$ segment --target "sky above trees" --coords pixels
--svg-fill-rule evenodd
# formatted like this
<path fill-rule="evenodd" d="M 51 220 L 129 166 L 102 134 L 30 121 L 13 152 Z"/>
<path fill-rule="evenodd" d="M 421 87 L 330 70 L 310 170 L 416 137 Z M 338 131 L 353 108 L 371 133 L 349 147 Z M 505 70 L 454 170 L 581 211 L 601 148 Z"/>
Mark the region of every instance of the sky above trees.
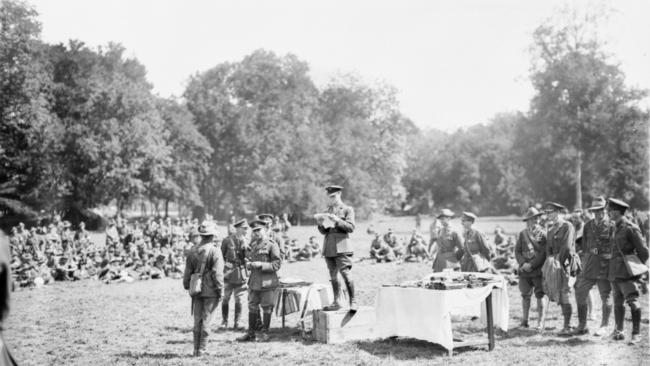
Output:
<path fill-rule="evenodd" d="M 447 131 L 480 123 L 486 123 L 500 112 L 527 111 L 534 91 L 529 79 L 530 59 L 530 42 L 534 29 L 558 8 L 568 3 L 580 8 L 609 7 L 617 10 L 601 32 L 607 37 L 607 49 L 620 64 L 630 86 L 650 89 L 650 74 L 646 71 L 650 60 L 650 23 L 645 19 L 650 12 L 650 2 L 625 0 L 613 2 L 575 1 L 375 1 L 311 1 L 285 0 L 263 1 L 165 1 L 31 0 L 42 23 L 42 40 L 51 43 L 66 43 L 70 39 L 78 39 L 93 47 L 119 41 L 126 49 L 126 55 L 137 58 L 147 69 L 147 78 L 162 97 L 181 96 L 192 75 L 209 69 L 218 63 L 239 61 L 255 49 L 263 48 L 281 54 L 292 53 L 310 64 L 310 75 L 318 87 L 324 88 L 333 76 L 354 71 L 369 81 L 382 80 L 396 87 L 402 112 L 421 128 L 435 128 Z M 650 106 L 647 97 L 642 104 Z"/>

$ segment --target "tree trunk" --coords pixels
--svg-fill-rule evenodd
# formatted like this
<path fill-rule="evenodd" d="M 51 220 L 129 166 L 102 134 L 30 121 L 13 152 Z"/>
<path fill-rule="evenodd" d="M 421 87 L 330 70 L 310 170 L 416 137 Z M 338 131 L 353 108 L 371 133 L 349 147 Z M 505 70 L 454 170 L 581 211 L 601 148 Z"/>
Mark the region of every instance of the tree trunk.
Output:
<path fill-rule="evenodd" d="M 168 218 L 169 216 L 168 212 L 169 210 L 169 199 L 166 199 L 165 202 L 165 218 Z"/>
<path fill-rule="evenodd" d="M 576 167 L 576 187 L 575 185 L 576 201 L 575 208 L 578 209 L 582 209 L 582 198 L 581 175 L 581 168 L 582 164 L 581 157 L 581 153 L 579 149 L 577 150 Z"/>

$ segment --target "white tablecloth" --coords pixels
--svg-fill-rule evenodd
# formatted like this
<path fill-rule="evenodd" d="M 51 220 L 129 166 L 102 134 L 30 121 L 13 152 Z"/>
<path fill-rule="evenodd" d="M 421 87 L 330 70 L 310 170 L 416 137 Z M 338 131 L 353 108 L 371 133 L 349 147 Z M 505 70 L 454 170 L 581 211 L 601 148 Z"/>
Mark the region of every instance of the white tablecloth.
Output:
<path fill-rule="evenodd" d="M 377 329 L 378 336 L 382 338 L 393 336 L 411 337 L 439 344 L 448 350 L 453 350 L 453 339 L 451 319 L 451 315 L 480 315 L 485 325 L 487 321 L 485 306 L 485 299 L 492 292 L 493 316 L 494 324 L 504 331 L 508 330 L 509 301 L 505 279 L 500 284 L 490 284 L 484 287 L 449 290 L 434 290 L 417 288 L 385 287 L 380 288 L 376 299 Z"/>

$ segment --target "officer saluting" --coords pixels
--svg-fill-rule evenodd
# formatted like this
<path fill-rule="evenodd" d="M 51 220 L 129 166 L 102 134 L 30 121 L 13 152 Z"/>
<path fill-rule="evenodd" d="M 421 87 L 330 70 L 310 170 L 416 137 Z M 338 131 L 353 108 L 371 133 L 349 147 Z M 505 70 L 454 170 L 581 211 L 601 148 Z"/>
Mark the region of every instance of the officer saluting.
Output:
<path fill-rule="evenodd" d="M 261 333 L 259 337 L 261 341 L 268 341 L 269 337 L 268 333 L 270 326 L 271 316 L 274 305 L 274 290 L 278 287 L 279 283 L 277 272 L 280 268 L 281 264 L 280 252 L 277 244 L 268 238 L 268 232 L 269 228 L 265 221 L 256 220 L 251 223 L 252 235 L 253 237 L 250 246 L 250 251 L 247 257 L 247 266 L 250 270 L 250 277 L 248 281 L 249 290 L 248 295 L 249 323 L 247 334 L 236 340 L 244 342 L 256 340 L 256 322 L 259 315 L 259 309 L 261 306 L 263 315 Z"/>
<path fill-rule="evenodd" d="M 636 343 L 640 332 L 641 312 L 641 306 L 638 301 L 640 290 L 640 276 L 629 273 L 623 256 L 635 254 L 643 264 L 648 260 L 649 254 L 648 249 L 638 226 L 629 221 L 624 215 L 629 206 L 624 202 L 610 197 L 607 209 L 610 217 L 615 224 L 614 232 L 611 238 L 611 253 L 612 257 L 609 264 L 609 278 L 611 282 L 614 295 L 614 311 L 616 327 L 611 336 L 615 340 L 624 340 L 623 330 L 625 313 L 624 300 L 630 308 L 633 326 L 631 334 L 630 343 Z"/>
<path fill-rule="evenodd" d="M 354 211 L 352 207 L 344 204 L 341 200 L 341 192 L 343 188 L 340 186 L 333 185 L 326 187 L 328 199 L 327 217 L 334 222 L 334 227 L 324 227 L 325 217 L 318 218 L 318 229 L 320 233 L 324 235 L 323 253 L 326 261 L 331 280 L 334 297 L 334 302 L 329 306 L 324 307 L 325 311 L 338 310 L 342 307 L 339 302 L 340 290 L 340 284 L 338 278 L 338 272 L 342 276 L 348 291 L 350 303 L 350 311 L 356 311 L 358 308 L 355 297 L 355 292 L 354 283 L 350 275 L 352 264 L 351 258 L 353 254 L 351 243 L 349 239 L 349 234 L 353 232 L 355 227 Z"/>

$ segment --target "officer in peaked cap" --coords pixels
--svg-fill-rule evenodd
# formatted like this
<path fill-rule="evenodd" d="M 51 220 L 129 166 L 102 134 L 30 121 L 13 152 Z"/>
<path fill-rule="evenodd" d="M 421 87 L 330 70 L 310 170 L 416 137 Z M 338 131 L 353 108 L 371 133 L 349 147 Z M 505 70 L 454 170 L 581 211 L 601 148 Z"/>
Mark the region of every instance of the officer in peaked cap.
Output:
<path fill-rule="evenodd" d="M 646 264 L 649 256 L 648 248 L 638 226 L 629 221 L 624 215 L 630 205 L 618 199 L 609 198 L 607 210 L 610 218 L 614 223 L 614 233 L 610 241 L 611 249 L 611 256 L 608 277 L 611 282 L 614 295 L 614 314 L 616 327 L 611 337 L 615 340 L 624 340 L 623 332 L 625 313 L 624 301 L 629 306 L 633 323 L 630 341 L 631 345 L 637 343 L 640 335 L 641 307 L 639 300 L 641 274 L 629 273 L 626 263 L 626 256 L 635 255 L 642 263 Z"/>
<path fill-rule="evenodd" d="M 318 219 L 318 229 L 320 233 L 324 235 L 323 253 L 327 264 L 334 295 L 334 300 L 332 304 L 324 308 L 326 311 L 331 310 L 337 310 L 341 308 L 339 301 L 340 291 L 340 283 L 338 277 L 339 272 L 347 288 L 350 302 L 350 311 L 356 311 L 358 308 L 355 295 L 355 286 L 350 272 L 352 267 L 352 257 L 353 253 L 352 246 L 349 236 L 355 229 L 355 218 L 354 209 L 342 202 L 341 197 L 343 187 L 336 185 L 326 186 L 325 190 L 328 197 L 328 206 L 325 212 L 334 223 L 333 227 L 324 227 L 324 218 Z"/>
<path fill-rule="evenodd" d="M 266 222 L 260 220 L 256 220 L 251 223 L 253 237 L 250 246 L 250 250 L 247 254 L 246 265 L 250 270 L 250 276 L 248 280 L 248 299 L 249 321 L 247 334 L 237 339 L 238 341 L 247 342 L 256 340 L 257 320 L 259 314 L 260 306 L 262 311 L 262 328 L 259 337 L 260 341 L 268 341 L 271 318 L 274 305 L 274 291 L 279 285 L 279 281 L 277 273 L 281 266 L 281 260 L 279 248 L 275 242 L 269 240 L 268 235 L 269 230 Z"/>
<path fill-rule="evenodd" d="M 578 274 L 575 285 L 575 293 L 579 324 L 573 334 L 579 335 L 588 333 L 587 322 L 588 298 L 591 287 L 597 286 L 600 294 L 602 306 L 602 318 L 600 327 L 595 334 L 599 336 L 605 334 L 612 308 L 610 297 L 611 287 L 608 277 L 610 260 L 612 256 L 610 242 L 614 229 L 614 222 L 610 220 L 605 211 L 607 203 L 604 197 L 600 196 L 594 198 L 588 210 L 594 214 L 594 218 L 584 223 L 582 242 L 582 271 Z"/>
<path fill-rule="evenodd" d="M 484 272 L 489 271 L 492 267 L 490 259 L 493 254 L 493 250 L 491 246 L 487 244 L 485 239 L 482 233 L 472 227 L 477 218 L 475 214 L 471 212 L 463 212 L 461 218 L 461 223 L 463 227 L 463 236 L 464 240 L 463 251 L 463 255 L 460 262 L 461 264 L 461 271 L 466 272 Z"/>
<path fill-rule="evenodd" d="M 459 257 L 463 254 L 463 249 L 461 237 L 459 233 L 451 228 L 450 221 L 456 215 L 451 210 L 444 208 L 437 217 L 441 224 L 438 234 L 437 242 L 433 246 L 432 250 L 433 266 L 433 272 L 442 272 L 444 269 L 449 268 L 456 270 L 460 270 Z"/>
<path fill-rule="evenodd" d="M 234 292 L 235 301 L 234 322 L 233 330 L 239 329 L 239 321 L 242 310 L 243 299 L 246 293 L 246 284 L 248 277 L 248 273 L 245 268 L 246 254 L 248 247 L 248 232 L 249 226 L 246 219 L 241 219 L 233 224 L 236 231 L 222 240 L 221 249 L 224 260 L 224 283 L 225 281 L 224 296 L 222 302 L 222 327 L 227 328 L 228 322 L 229 304 L 230 298 Z"/>

